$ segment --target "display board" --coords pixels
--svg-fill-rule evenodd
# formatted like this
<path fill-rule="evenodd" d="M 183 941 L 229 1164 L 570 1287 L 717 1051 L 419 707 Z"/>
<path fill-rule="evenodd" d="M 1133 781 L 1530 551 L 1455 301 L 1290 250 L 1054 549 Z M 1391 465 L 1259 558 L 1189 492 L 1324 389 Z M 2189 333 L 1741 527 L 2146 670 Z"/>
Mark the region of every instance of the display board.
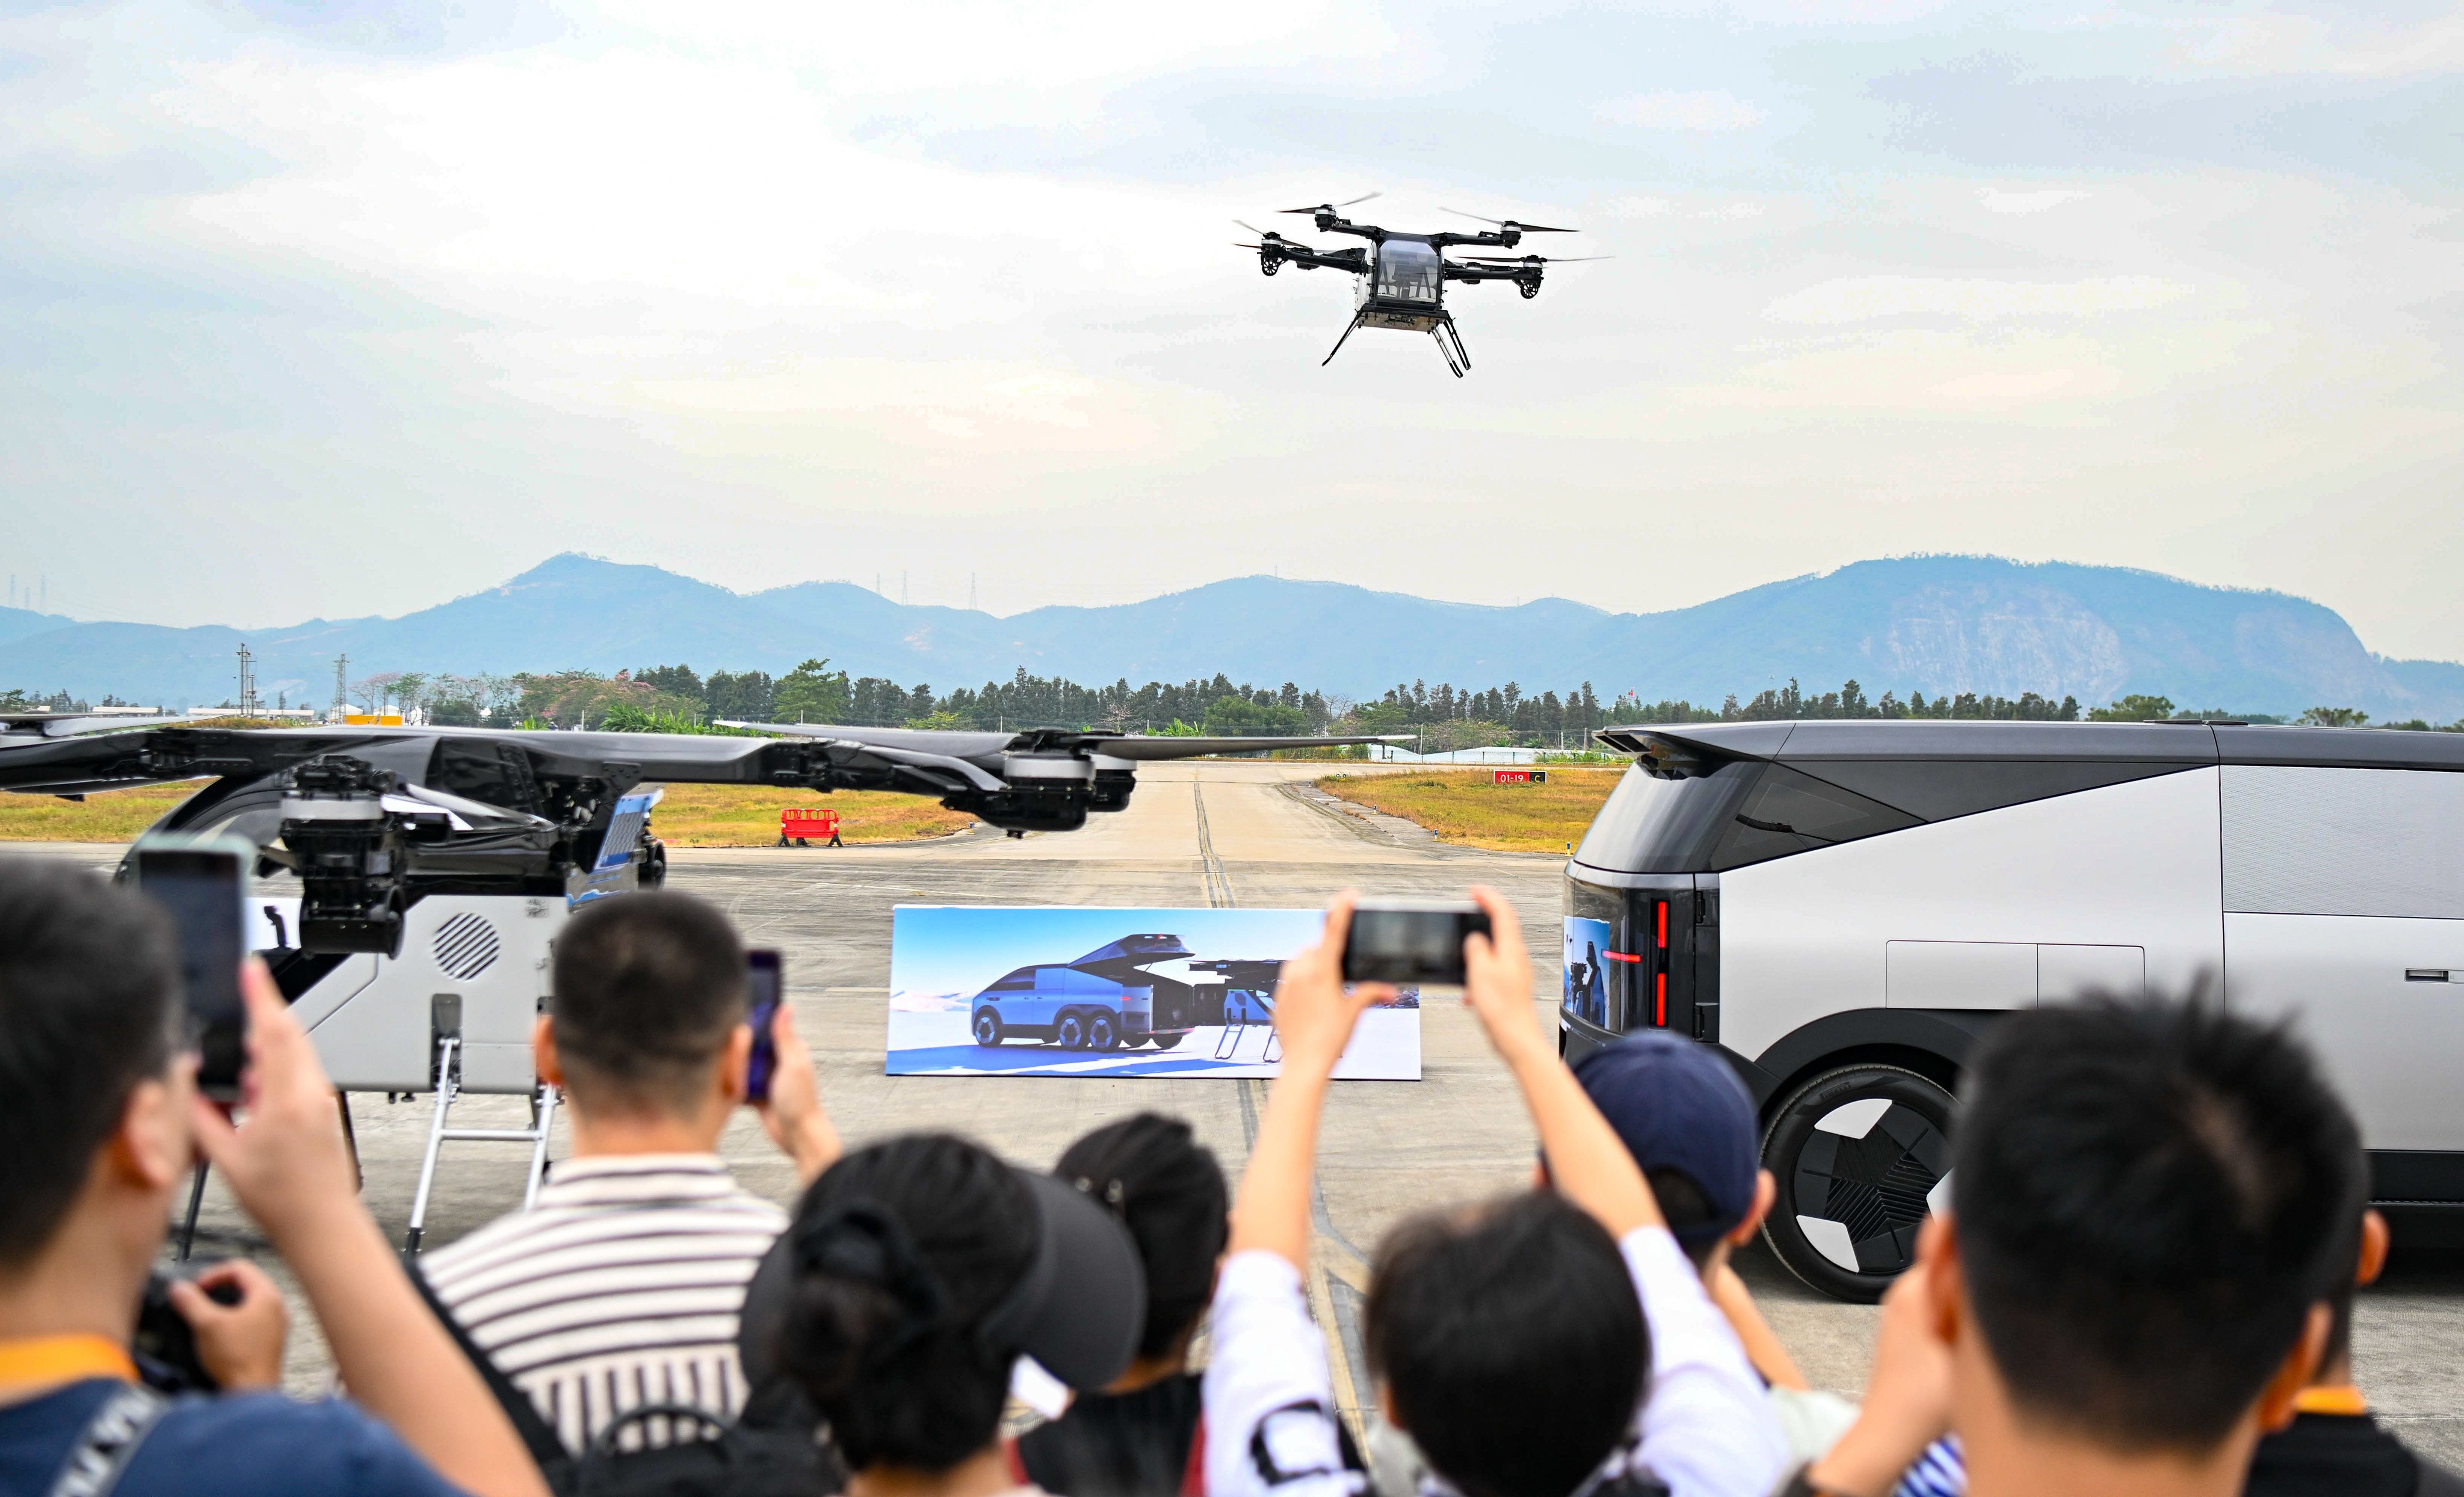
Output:
<path fill-rule="evenodd" d="M 1281 1052 L 1272 1028 L 1273 989 L 1281 961 L 1318 939 L 1322 910 L 904 906 L 894 910 L 886 1068 L 889 1074 L 1265 1077 L 1277 1073 Z M 1337 1080 L 1419 1080 L 1420 1072 L 1419 999 L 1415 989 L 1365 1012 L 1335 1072 Z"/>

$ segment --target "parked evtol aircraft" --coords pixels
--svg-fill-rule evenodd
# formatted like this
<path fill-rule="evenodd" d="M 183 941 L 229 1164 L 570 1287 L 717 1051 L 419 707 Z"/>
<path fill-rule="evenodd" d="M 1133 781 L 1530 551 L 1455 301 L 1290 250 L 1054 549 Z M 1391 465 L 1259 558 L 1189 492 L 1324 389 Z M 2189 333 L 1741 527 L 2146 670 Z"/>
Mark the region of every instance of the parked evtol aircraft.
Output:
<path fill-rule="evenodd" d="M 2237 1012 L 2292 1023 L 2316 1049 L 2363 1126 L 2379 1200 L 2464 1204 L 2464 1110 L 2454 1087 L 2464 1038 L 2464 735 L 2201 722 L 2099 724 L 1888 720 L 1624 727 L 1599 737 L 1636 760 L 1567 866 L 1566 916 L 1578 938 L 1608 927 L 1607 993 L 1568 984 L 1560 1045 L 1573 1060 L 1636 1028 L 1666 1027 L 1719 1046 L 1748 1084 L 1764 1118 L 1763 1159 L 1779 1183 L 1766 1236 L 1807 1283 L 1843 1298 L 1873 1299 L 1910 1260 L 1918 1224 L 1943 1191 L 1953 1096 L 1967 1054 L 2003 1013 L 2093 994 L 2177 997 L 2204 989 Z"/>
<path fill-rule="evenodd" d="M 557 1095 L 535 1077 L 529 1035 L 546 994 L 552 943 L 574 907 L 663 882 L 667 856 L 650 825 L 661 782 L 763 785 L 803 790 L 878 789 L 928 795 L 1010 833 L 1068 831 L 1129 804 L 1140 762 L 1373 739 L 1139 737 L 1055 729 L 990 733 L 772 724 L 759 737 L 348 726 L 249 730 L 163 726 L 120 732 L 113 718 L 0 715 L 0 791 L 75 796 L 164 781 L 210 780 L 156 824 L 153 832 L 236 836 L 258 849 L 259 889 L 250 902 L 255 945 L 339 1090 L 436 1095 L 407 1240 L 418 1246 L 441 1145 L 461 1139 L 529 1143 L 536 1192 Z M 533 1100 L 529 1129 L 452 1129 L 449 1114 L 461 1092 L 505 1092 Z"/>

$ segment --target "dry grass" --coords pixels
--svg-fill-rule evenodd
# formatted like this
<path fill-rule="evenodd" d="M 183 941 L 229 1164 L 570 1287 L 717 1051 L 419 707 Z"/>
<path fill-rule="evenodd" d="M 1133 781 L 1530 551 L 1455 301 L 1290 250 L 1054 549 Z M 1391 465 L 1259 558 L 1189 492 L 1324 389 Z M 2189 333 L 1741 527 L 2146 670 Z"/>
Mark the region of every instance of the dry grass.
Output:
<path fill-rule="evenodd" d="M 945 809 L 926 797 L 884 792 L 819 792 L 763 786 L 671 783 L 652 814 L 652 831 L 673 848 L 774 846 L 779 837 L 781 810 L 790 807 L 827 807 L 840 812 L 842 838 L 849 844 L 896 842 L 948 835 L 973 824 L 974 817 Z"/>
<path fill-rule="evenodd" d="M 42 795 L 0 794 L 0 840 L 98 843 L 124 843 L 132 839 L 210 781 L 196 780 L 150 784 L 92 794 L 81 803 Z"/>
<path fill-rule="evenodd" d="M 843 838 L 849 843 L 895 842 L 946 835 L 969 826 L 974 818 L 943 809 L 928 798 L 879 792 L 842 792 L 827 794 L 762 786 L 671 784 L 653 815 L 654 833 L 673 847 L 765 847 L 777 841 L 780 810 L 791 806 L 827 806 L 841 812 Z M 208 782 L 190 780 L 94 794 L 81 804 L 48 796 L 0 794 L 0 841 L 127 843 Z"/>
<path fill-rule="evenodd" d="M 1546 784 L 1496 784 L 1493 768 L 1453 769 L 1397 774 L 1326 777 L 1315 782 L 1327 793 L 1426 826 L 1444 841 L 1493 850 L 1561 852 L 1580 838 L 1620 777 L 1622 770 L 1548 766 Z"/>

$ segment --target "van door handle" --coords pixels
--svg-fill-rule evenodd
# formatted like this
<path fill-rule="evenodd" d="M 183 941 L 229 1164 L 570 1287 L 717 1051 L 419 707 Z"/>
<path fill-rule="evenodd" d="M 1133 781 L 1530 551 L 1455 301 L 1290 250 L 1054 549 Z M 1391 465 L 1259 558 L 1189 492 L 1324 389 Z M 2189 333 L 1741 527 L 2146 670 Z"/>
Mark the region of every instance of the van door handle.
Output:
<path fill-rule="evenodd" d="M 2405 974 L 2407 981 L 2436 982 L 2449 982 L 2452 975 L 2450 969 L 2421 968 L 2407 968 Z"/>

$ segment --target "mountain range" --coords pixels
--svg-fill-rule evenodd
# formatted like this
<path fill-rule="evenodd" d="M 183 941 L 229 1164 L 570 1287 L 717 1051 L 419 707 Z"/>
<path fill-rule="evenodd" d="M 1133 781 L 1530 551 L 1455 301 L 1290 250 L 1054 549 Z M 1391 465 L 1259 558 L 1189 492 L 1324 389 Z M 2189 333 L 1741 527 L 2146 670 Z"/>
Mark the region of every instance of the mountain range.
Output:
<path fill-rule="evenodd" d="M 1245 576 L 1124 605 L 1044 607 L 1005 618 L 969 609 L 901 605 L 848 583 L 806 583 L 745 595 L 661 569 L 565 553 L 495 587 L 417 612 L 246 630 L 95 622 L 0 608 L 0 686 L 179 706 L 230 699 L 240 643 L 253 648 L 260 693 L 319 704 L 330 698 L 338 653 L 354 679 L 388 670 L 478 673 L 690 664 L 698 669 L 785 671 L 815 655 L 849 671 L 946 690 L 1026 671 L 1090 683 L 1212 676 L 1369 696 L 1410 680 L 1562 691 L 1589 680 L 1604 700 L 1622 693 L 1712 703 L 1794 679 L 1819 691 L 1855 677 L 1872 696 L 1894 692 L 2072 694 L 2094 706 L 2131 693 L 2167 696 L 2182 707 L 2288 715 L 2315 705 L 2360 707 L 2379 720 L 2464 718 L 2464 665 L 2375 656 L 2333 609 L 2282 593 L 2212 587 L 2134 569 L 1968 556 L 1925 556 L 1863 561 L 1661 612 L 1617 613 L 1554 598 L 1506 607 L 1449 603 L 1348 584 Z"/>

